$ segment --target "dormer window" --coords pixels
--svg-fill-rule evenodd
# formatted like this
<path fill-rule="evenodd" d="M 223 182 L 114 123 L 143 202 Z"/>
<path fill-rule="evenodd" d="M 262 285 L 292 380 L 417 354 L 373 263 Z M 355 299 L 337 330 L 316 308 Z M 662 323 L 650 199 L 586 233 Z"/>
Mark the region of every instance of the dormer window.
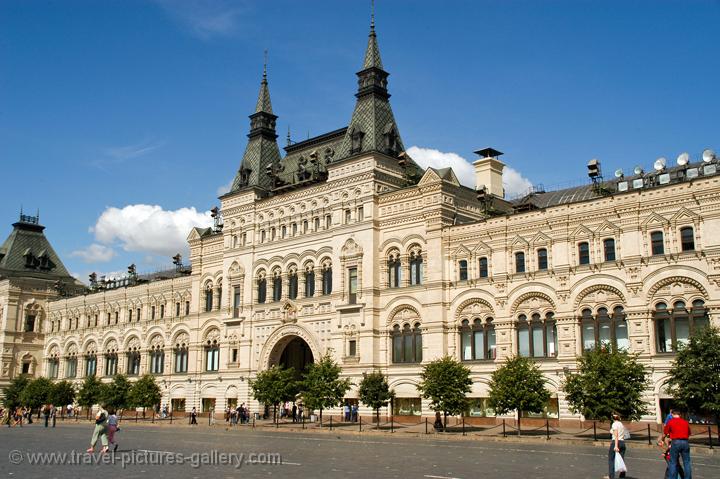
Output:
<path fill-rule="evenodd" d="M 391 156 L 396 156 L 398 152 L 399 146 L 397 130 L 392 122 L 385 127 L 383 134 L 384 149 L 385 153 Z"/>
<path fill-rule="evenodd" d="M 351 148 L 350 153 L 353 154 L 358 153 L 362 151 L 362 146 L 363 138 L 365 134 L 360 130 L 354 127 L 353 127 L 350 133 L 351 141 Z"/>

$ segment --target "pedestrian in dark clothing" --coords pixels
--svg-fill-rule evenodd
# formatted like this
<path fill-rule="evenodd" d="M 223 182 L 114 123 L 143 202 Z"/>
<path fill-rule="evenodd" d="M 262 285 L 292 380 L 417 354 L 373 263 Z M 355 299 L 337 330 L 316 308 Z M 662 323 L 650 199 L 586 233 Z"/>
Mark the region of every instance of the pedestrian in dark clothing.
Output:
<path fill-rule="evenodd" d="M 293 403 L 292 410 L 292 422 L 295 423 L 297 422 L 297 405 Z"/>
<path fill-rule="evenodd" d="M 44 427 L 48 428 L 50 416 L 50 406 L 46 404 L 43 408 L 44 422 Z"/>
<path fill-rule="evenodd" d="M 197 408 L 193 407 L 191 413 L 191 425 L 197 425 L 197 414 L 196 409 Z"/>

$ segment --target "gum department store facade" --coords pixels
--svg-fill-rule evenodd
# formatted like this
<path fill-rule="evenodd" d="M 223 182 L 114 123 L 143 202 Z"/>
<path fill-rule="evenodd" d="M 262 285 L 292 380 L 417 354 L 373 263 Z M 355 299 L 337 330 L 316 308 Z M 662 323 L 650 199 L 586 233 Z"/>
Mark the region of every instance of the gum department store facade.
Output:
<path fill-rule="evenodd" d="M 395 415 L 432 414 L 415 389 L 422 365 L 446 354 L 463 361 L 473 373 L 471 416 L 485 416 L 489 376 L 509 354 L 535 357 L 553 394 L 547 417 L 573 418 L 558 387 L 583 350 L 603 344 L 630 349 L 652 368 L 652 386 L 647 392 L 652 421 L 659 417 L 661 400 L 667 398 L 662 384 L 675 351 L 697 327 L 720 321 L 720 176 L 714 175 L 715 161 L 553 192 L 536 191 L 516 201 L 504 200 L 500 153 L 487 147 L 475 163 L 478 191 L 460 185 L 451 169 L 420 169 L 405 152 L 391 108 L 375 33 L 372 27 L 349 126 L 286 147 L 281 159 L 266 75 L 263 79 L 245 153 L 230 193 L 221 197 L 222 227 L 192 229 L 188 237 L 191 265 L 150 277 L 133 276 L 88 292 L 69 275 L 44 236 L 37 218 L 23 216 L 0 251 L 0 317 L 2 346 L 0 387 L 19 374 L 71 379 L 79 383 L 89 373 L 107 380 L 115 373 L 156 374 L 165 403 L 177 410 L 222 410 L 228 405 L 247 403 L 257 412 L 247 380 L 274 363 L 300 367 L 329 351 L 355 385 L 347 397 L 354 400 L 362 372 L 377 369 L 386 374 L 397 396 Z"/>

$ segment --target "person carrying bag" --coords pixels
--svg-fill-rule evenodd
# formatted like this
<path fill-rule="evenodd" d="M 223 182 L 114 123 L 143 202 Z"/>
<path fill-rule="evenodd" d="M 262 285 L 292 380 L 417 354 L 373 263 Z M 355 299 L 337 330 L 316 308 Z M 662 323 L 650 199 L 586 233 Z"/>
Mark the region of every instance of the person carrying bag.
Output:
<path fill-rule="evenodd" d="M 624 461 L 624 457 L 626 450 L 625 439 L 629 434 L 620 420 L 619 414 L 612 413 L 613 422 L 610 429 L 611 437 L 611 441 L 608 454 L 608 462 L 609 470 L 607 479 L 615 479 L 615 473 L 619 473 L 618 477 L 622 478 L 626 477 L 627 468 Z"/>

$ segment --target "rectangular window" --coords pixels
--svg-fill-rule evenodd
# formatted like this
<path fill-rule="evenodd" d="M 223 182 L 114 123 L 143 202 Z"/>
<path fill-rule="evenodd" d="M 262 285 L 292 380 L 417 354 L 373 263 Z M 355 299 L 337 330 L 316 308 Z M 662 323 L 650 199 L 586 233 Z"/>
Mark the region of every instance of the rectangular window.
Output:
<path fill-rule="evenodd" d="M 166 305 L 162 304 L 160 306 L 160 318 L 163 319 L 165 315 L 165 306 Z"/>
<path fill-rule="evenodd" d="M 266 239 L 266 232 L 267 231 L 263 230 L 261 232 L 261 243 L 265 243 Z"/>
<path fill-rule="evenodd" d="M 357 296 L 358 279 L 357 276 L 357 268 L 353 267 L 348 269 L 348 273 L 349 281 L 348 280 L 349 288 L 349 296 L 348 300 L 349 304 L 356 304 Z"/>
<path fill-rule="evenodd" d="M 357 345 L 356 340 L 349 340 L 348 345 L 348 356 L 353 357 L 357 356 Z"/>
<path fill-rule="evenodd" d="M 364 220 L 364 210 L 363 206 L 359 206 L 357 209 L 357 214 L 356 212 L 357 217 L 357 221 L 359 222 Z"/>
<path fill-rule="evenodd" d="M 393 402 L 394 409 L 393 411 L 393 415 L 402 416 L 421 416 L 421 398 L 395 398 Z"/>
<path fill-rule="evenodd" d="M 695 250 L 694 237 L 694 232 L 692 227 L 685 227 L 680 229 L 681 241 L 681 251 L 691 251 Z"/>
<path fill-rule="evenodd" d="M 298 235 L 297 234 L 298 229 L 297 227 L 297 223 L 292 223 L 291 232 L 292 236 Z"/>
<path fill-rule="evenodd" d="M 206 348 L 206 371 L 217 371 L 219 367 L 219 348 L 215 347 Z"/>
<path fill-rule="evenodd" d="M 30 363 L 28 362 L 23 362 L 22 365 L 22 373 L 20 374 L 29 374 L 30 370 Z"/>
<path fill-rule="evenodd" d="M 484 331 L 480 330 L 478 331 L 474 331 L 473 335 L 474 337 L 474 359 L 483 359 L 485 355 L 484 352 Z"/>
<path fill-rule="evenodd" d="M 538 270 L 543 271 L 548 269 L 548 262 L 547 249 L 543 248 L 541 248 L 537 250 L 537 254 Z"/>
<path fill-rule="evenodd" d="M 247 233 L 242 233 L 241 240 L 242 247 L 243 246 L 245 246 L 247 242 Z"/>
<path fill-rule="evenodd" d="M 155 320 L 156 308 L 155 306 L 151 306 L 151 320 Z"/>
<path fill-rule="evenodd" d="M 479 277 L 482 278 L 487 278 L 489 275 L 488 263 L 488 259 L 487 257 L 483 257 L 479 259 Z"/>
<path fill-rule="evenodd" d="M 320 230 L 320 218 L 316 217 L 315 219 L 314 217 L 314 231 L 316 231 L 316 232 Z"/>
<path fill-rule="evenodd" d="M 524 252 L 516 252 L 515 255 L 515 269 L 516 273 L 524 273 L 526 269 L 525 266 L 525 256 Z"/>
<path fill-rule="evenodd" d="M 465 281 L 468 279 L 468 275 L 467 260 L 460 260 L 458 263 L 459 276 L 459 280 L 461 281 Z"/>
<path fill-rule="evenodd" d="M 117 310 L 114 314 L 114 324 L 118 324 L 119 322 L 119 313 Z"/>
<path fill-rule="evenodd" d="M 303 233 L 307 233 L 308 231 L 308 221 L 306 220 L 302 222 Z"/>
<path fill-rule="evenodd" d="M 190 302 L 188 301 L 186 301 L 185 306 L 185 314 L 186 316 L 190 314 Z"/>
<path fill-rule="evenodd" d="M 212 311 L 213 303 L 213 294 L 211 289 L 207 289 L 205 292 L 205 311 L 208 312 Z"/>
<path fill-rule="evenodd" d="M 663 233 L 660 231 L 655 231 L 651 233 L 651 251 L 652 255 L 664 255 L 664 244 Z"/>
<path fill-rule="evenodd" d="M 604 253 L 604 257 L 605 261 L 616 261 L 615 244 L 615 240 L 611 238 L 603 240 Z"/>
<path fill-rule="evenodd" d="M 28 314 L 26 317 L 24 329 L 25 332 L 34 332 L 35 320 L 36 316 Z"/>
<path fill-rule="evenodd" d="M 132 322 L 133 318 L 133 311 L 132 309 L 128 309 L 128 322 Z"/>
<path fill-rule="evenodd" d="M 331 227 L 332 223 L 332 219 L 331 215 L 325 215 L 325 229 L 329 229 Z"/>
<path fill-rule="evenodd" d="M 281 228 L 281 237 L 284 239 L 287 235 L 287 228 L 284 224 Z"/>
<path fill-rule="evenodd" d="M 234 319 L 239 317 L 240 309 L 240 287 L 236 286 L 233 289 L 233 315 Z"/>
<path fill-rule="evenodd" d="M 590 263 L 589 244 L 586 242 L 582 242 L 578 244 L 578 256 L 580 265 L 586 265 Z"/>
<path fill-rule="evenodd" d="M 473 360 L 472 347 L 472 331 L 468 331 L 461 332 L 462 352 L 462 356 L 463 360 Z"/>
<path fill-rule="evenodd" d="M 175 373 L 182 373 L 187 372 L 188 358 L 188 350 L 185 348 L 176 349 L 175 358 Z"/>
<path fill-rule="evenodd" d="M 523 328 L 518 331 L 518 355 L 525 357 L 529 357 L 530 353 L 529 332 L 528 328 Z"/>
<path fill-rule="evenodd" d="M 176 302 L 175 307 L 175 316 L 178 317 L 180 316 L 181 310 L 181 304 L 180 302 Z"/>
<path fill-rule="evenodd" d="M 231 355 L 233 364 L 234 363 L 236 363 L 238 359 L 238 350 L 237 348 L 233 348 Z"/>
<path fill-rule="evenodd" d="M 137 308 L 136 313 L 137 311 L 136 317 L 136 321 L 140 321 L 141 319 L 141 308 Z"/>
<path fill-rule="evenodd" d="M 532 324 L 533 357 L 544 357 L 544 345 L 543 328 L 541 324 Z"/>
<path fill-rule="evenodd" d="M 346 209 L 345 211 L 344 209 L 344 222 L 345 224 L 349 224 L 351 221 L 351 211 L 350 209 Z"/>
<path fill-rule="evenodd" d="M 71 358 L 67 360 L 66 369 L 66 375 L 68 378 L 72 378 L 76 377 L 77 371 L 77 358 Z"/>

